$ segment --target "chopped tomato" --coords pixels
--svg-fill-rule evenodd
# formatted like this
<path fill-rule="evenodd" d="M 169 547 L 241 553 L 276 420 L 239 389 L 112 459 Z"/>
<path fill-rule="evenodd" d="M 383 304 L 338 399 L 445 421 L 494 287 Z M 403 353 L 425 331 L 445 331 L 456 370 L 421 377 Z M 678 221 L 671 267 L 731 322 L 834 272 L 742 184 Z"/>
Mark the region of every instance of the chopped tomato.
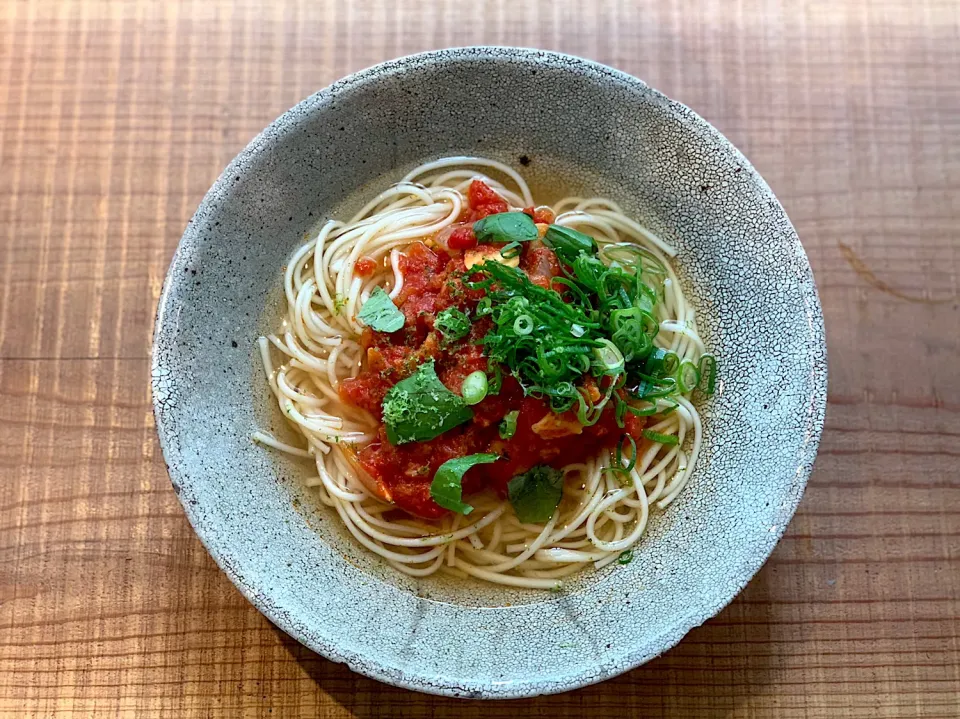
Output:
<path fill-rule="evenodd" d="M 522 256 L 520 266 L 528 275 L 533 283 L 549 289 L 551 280 L 561 274 L 561 269 L 559 261 L 555 253 L 538 239 L 529 243 Z"/>
<path fill-rule="evenodd" d="M 470 221 L 475 221 L 487 216 L 507 212 L 509 208 L 508 203 L 490 187 L 480 180 L 472 180 L 468 190 L 468 205 L 471 212 Z"/>
<path fill-rule="evenodd" d="M 549 207 L 541 206 L 536 208 L 531 206 L 523 209 L 523 212 L 531 217 L 535 223 L 542 224 L 551 224 L 555 221 L 555 216 L 553 212 Z"/>
<path fill-rule="evenodd" d="M 377 267 L 377 263 L 372 259 L 368 257 L 361 257 L 355 264 L 355 270 L 356 274 L 362 277 L 368 277 L 373 274 Z"/>
<path fill-rule="evenodd" d="M 447 511 L 437 506 L 430 496 L 430 485 L 437 470 L 445 461 L 477 452 L 477 438 L 469 434 L 451 432 L 428 442 L 416 442 L 395 446 L 390 444 L 382 426 L 374 443 L 360 451 L 358 458 L 360 465 L 373 477 L 387 487 L 394 502 L 398 507 L 414 515 L 430 519 L 444 515 Z M 482 481 L 473 483 L 473 492 L 482 487 Z"/>
<path fill-rule="evenodd" d="M 471 226 L 467 225 L 456 229 L 448 236 L 447 243 L 450 249 L 459 250 L 471 249 L 477 245 L 477 239 L 473 231 Z"/>

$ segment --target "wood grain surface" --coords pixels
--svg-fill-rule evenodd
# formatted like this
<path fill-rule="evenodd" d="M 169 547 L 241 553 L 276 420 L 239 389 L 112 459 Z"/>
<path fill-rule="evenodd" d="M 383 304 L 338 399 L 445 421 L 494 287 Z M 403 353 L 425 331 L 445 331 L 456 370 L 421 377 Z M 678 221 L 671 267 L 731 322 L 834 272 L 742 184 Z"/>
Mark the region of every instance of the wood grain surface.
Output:
<path fill-rule="evenodd" d="M 960 17 L 957 2 L 685 0 L 416 2 L 406 0 L 190 2 L 32 2 L 0 1 L 0 675 L 0 714 L 4 717 L 384 717 L 490 719 L 521 717 L 958 717 L 960 713 Z M 147 385 L 152 317 L 167 265 L 187 220 L 218 173 L 252 136 L 286 108 L 342 75 L 388 58 L 429 48 L 482 43 L 538 46 L 583 55 L 629 71 L 697 110 L 745 152 L 777 193 L 797 227 L 816 273 L 825 312 L 830 356 L 829 407 L 820 455 L 800 510 L 770 561 L 733 604 L 663 657 L 613 681 L 563 695 L 495 704 L 439 699 L 381 685 L 316 656 L 271 626 L 221 574 L 191 530 L 169 484 L 155 435 Z"/>

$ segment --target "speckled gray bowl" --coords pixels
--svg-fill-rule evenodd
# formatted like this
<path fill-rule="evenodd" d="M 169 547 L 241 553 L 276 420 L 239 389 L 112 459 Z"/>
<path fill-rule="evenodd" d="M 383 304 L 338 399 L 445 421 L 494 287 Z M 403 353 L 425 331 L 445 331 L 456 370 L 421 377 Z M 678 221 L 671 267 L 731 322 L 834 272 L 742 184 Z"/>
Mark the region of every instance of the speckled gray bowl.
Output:
<path fill-rule="evenodd" d="M 768 187 L 741 154 L 704 120 L 631 76 L 581 59 L 538 51 L 501 48 L 470 48 L 424 54 L 387 63 L 342 80 L 284 114 L 245 149 L 214 184 L 182 237 L 159 303 L 153 363 L 154 406 L 160 439 L 175 490 L 202 542 L 239 589 L 278 626 L 324 656 L 382 681 L 422 691 L 458 696 L 506 698 L 564 691 L 620 674 L 665 651 L 727 604 L 766 560 L 799 502 L 819 442 L 826 396 L 826 360 L 821 311 L 809 264 L 787 216 Z M 720 358 L 719 393 L 704 406 L 704 449 L 690 485 L 669 511 L 656 515 L 631 564 L 581 576 L 560 594 L 501 590 L 468 582 L 416 581 L 401 576 L 349 542 L 335 516 L 318 507 L 299 481 L 311 473 L 310 465 L 256 446 L 248 438 L 258 426 L 283 433 L 256 358 L 255 339 L 278 320 L 281 267 L 306 231 L 322 219 L 346 212 L 423 160 L 451 154 L 481 154 L 507 160 L 526 173 L 540 201 L 556 199 L 561 191 L 608 195 L 679 248 L 677 269 L 698 311 L 705 339 Z"/>

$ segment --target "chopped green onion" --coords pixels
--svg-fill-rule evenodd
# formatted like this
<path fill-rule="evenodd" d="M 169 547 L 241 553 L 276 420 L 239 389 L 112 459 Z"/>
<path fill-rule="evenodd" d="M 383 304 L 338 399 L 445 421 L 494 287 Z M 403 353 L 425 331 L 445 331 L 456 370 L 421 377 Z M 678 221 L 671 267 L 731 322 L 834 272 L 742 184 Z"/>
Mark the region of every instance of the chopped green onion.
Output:
<path fill-rule="evenodd" d="M 492 377 L 488 377 L 488 385 L 487 394 L 490 396 L 494 396 L 499 394 L 501 390 L 503 375 L 499 363 L 490 361 L 492 362 L 488 362 L 488 370 L 492 369 Z"/>
<path fill-rule="evenodd" d="M 714 394 L 716 381 L 716 359 L 713 354 L 707 353 L 701 356 L 699 363 L 699 369 L 702 377 L 706 379 L 706 387 L 701 389 L 705 394 L 710 395 Z"/>
<path fill-rule="evenodd" d="M 505 440 L 511 439 L 515 435 L 517 428 L 518 410 L 514 410 L 507 413 L 504 417 L 499 426 L 499 436 Z"/>
<path fill-rule="evenodd" d="M 513 327 L 514 331 L 519 335 L 529 335 L 533 330 L 534 324 L 532 319 L 529 315 L 523 314 L 516 317 Z"/>
<path fill-rule="evenodd" d="M 692 391 L 699 383 L 701 378 L 701 374 L 696 364 L 687 360 L 681 362 L 676 376 L 678 389 L 682 395 Z"/>
<path fill-rule="evenodd" d="M 675 392 L 677 388 L 677 383 L 675 378 L 671 377 L 666 377 L 660 378 L 640 373 L 634 375 L 642 381 L 634 388 L 629 390 L 630 394 L 637 398 L 651 400 L 658 398 L 665 397 Z"/>
<path fill-rule="evenodd" d="M 627 473 L 631 472 L 635 467 L 637 459 L 637 450 L 636 443 L 632 436 L 625 433 L 618 443 L 616 450 L 616 464 L 615 469 L 622 472 Z M 623 445 L 625 440 L 630 442 L 631 450 L 629 463 L 625 466 L 623 464 Z"/>
<path fill-rule="evenodd" d="M 664 402 L 668 403 L 668 407 L 660 412 L 661 415 L 665 417 L 673 413 L 678 409 L 679 405 L 676 401 L 668 397 L 663 399 Z"/>
<path fill-rule="evenodd" d="M 677 370 L 680 364 L 679 357 L 675 352 L 661 348 L 656 348 L 647 358 L 644 365 L 644 372 L 649 375 L 656 377 L 669 376 L 674 374 Z"/>
<path fill-rule="evenodd" d="M 667 413 L 678 406 L 670 398 L 697 388 L 707 393 L 711 386 L 713 359 L 709 358 L 683 364 L 675 352 L 654 345 L 660 329 L 658 315 L 668 271 L 656 254 L 627 243 L 595 249 L 593 238 L 565 227 L 547 230 L 560 260 L 560 276 L 552 278 L 548 289 L 533 282 L 523 270 L 491 261 L 467 271 L 464 280 L 466 287 L 484 291 L 473 316 L 490 320 L 489 328 L 483 338 L 483 349 L 489 363 L 501 365 L 518 383 L 524 395 L 546 400 L 554 413 L 573 411 L 585 427 L 598 423 L 608 404 L 612 403 L 617 424 L 623 428 L 627 411 L 636 416 L 656 415 L 662 406 Z M 583 377 L 587 375 L 612 377 L 603 396 L 596 400 L 583 390 Z"/>
<path fill-rule="evenodd" d="M 468 405 L 474 405 L 479 403 L 486 397 L 488 389 L 488 382 L 487 377 L 484 371 L 479 370 L 472 373 L 465 378 L 461 387 L 461 392 L 464 402 Z"/>
<path fill-rule="evenodd" d="M 620 554 L 617 560 L 618 564 L 625 565 L 630 563 L 634 557 L 634 553 L 632 549 L 627 549 Z"/>
<path fill-rule="evenodd" d="M 651 430 L 643 430 L 642 435 L 647 439 L 652 442 L 658 443 L 671 446 L 679 444 L 679 438 L 675 435 L 662 434 Z"/>
<path fill-rule="evenodd" d="M 593 353 L 597 364 L 600 369 L 602 374 L 612 375 L 621 373 L 625 367 L 624 356 L 613 342 L 606 339 L 601 339 L 601 346 L 593 348 Z"/>
<path fill-rule="evenodd" d="M 628 404 L 626 405 L 627 411 L 636 416 L 641 417 L 647 417 L 657 413 L 658 409 L 658 405 L 656 401 L 651 402 L 646 402 L 646 406 L 638 407 L 637 406 Z"/>
<path fill-rule="evenodd" d="M 473 290 L 488 290 L 494 282 L 489 278 L 478 280 L 471 280 L 470 277 L 475 274 L 472 269 L 467 271 L 463 274 L 462 279 L 463 285 L 467 288 Z M 481 316 L 479 312 L 477 316 Z"/>
<path fill-rule="evenodd" d="M 611 266 L 617 265 L 650 283 L 658 296 L 663 297 L 665 283 L 668 282 L 666 268 L 659 258 L 649 250 L 632 243 L 619 243 L 604 246 L 600 251 L 600 255 L 603 259 L 608 260 Z"/>

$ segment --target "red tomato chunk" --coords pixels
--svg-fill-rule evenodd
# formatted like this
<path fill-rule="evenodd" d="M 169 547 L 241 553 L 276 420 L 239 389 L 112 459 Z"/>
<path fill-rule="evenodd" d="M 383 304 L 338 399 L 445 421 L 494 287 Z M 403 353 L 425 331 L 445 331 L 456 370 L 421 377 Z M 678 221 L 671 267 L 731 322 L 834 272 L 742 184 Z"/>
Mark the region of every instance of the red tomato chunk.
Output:
<path fill-rule="evenodd" d="M 362 277 L 369 277 L 374 273 L 377 267 L 377 263 L 373 259 L 366 257 L 362 257 L 355 263 L 355 270 L 356 274 Z"/>

